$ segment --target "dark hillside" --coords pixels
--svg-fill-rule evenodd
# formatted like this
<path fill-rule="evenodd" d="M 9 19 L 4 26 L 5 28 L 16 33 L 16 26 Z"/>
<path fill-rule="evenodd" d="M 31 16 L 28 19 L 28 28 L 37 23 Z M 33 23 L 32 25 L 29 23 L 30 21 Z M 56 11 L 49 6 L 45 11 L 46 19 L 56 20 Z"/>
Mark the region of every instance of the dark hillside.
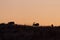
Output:
<path fill-rule="evenodd" d="M 55 27 L 49 26 L 50 27 L 45 27 L 39 26 L 41 27 L 36 27 L 24 25 L 19 25 L 12 23 L 5 24 L 3 23 L 1 24 L 0 25 L 0 40 L 60 40 L 60 27 Z"/>

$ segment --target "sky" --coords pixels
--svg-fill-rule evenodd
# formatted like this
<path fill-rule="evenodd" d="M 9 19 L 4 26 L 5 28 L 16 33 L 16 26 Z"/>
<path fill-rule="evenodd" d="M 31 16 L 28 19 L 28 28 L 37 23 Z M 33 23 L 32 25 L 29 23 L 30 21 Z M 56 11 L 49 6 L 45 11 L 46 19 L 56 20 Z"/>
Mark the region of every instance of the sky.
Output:
<path fill-rule="evenodd" d="M 0 23 L 4 23 L 2 22 L 6 23 L 10 21 L 13 21 L 18 24 L 23 24 L 32 25 L 33 22 L 37 22 L 41 25 L 49 25 L 53 24 L 56 25 L 60 25 L 60 0 L 0 0 Z"/>

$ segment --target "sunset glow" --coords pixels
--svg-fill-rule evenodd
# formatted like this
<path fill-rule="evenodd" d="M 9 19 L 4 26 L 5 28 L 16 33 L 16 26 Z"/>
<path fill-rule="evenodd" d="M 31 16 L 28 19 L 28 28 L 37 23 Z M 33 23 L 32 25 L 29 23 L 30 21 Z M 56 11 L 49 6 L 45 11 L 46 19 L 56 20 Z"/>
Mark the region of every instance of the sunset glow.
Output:
<path fill-rule="evenodd" d="M 5 23 L 9 22 L 10 21 L 14 21 L 18 24 L 23 24 L 32 25 L 33 22 L 38 22 L 42 25 L 49 25 L 53 24 L 56 25 L 60 25 L 60 0 L 0 0 L 0 23 L 4 22 Z"/>

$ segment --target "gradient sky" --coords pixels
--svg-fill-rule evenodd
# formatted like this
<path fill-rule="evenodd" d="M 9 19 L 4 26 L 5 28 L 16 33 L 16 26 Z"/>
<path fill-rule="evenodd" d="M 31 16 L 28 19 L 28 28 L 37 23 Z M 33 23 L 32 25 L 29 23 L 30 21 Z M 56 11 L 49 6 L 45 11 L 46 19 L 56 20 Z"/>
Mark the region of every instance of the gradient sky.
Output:
<path fill-rule="evenodd" d="M 9 22 L 10 21 L 14 21 L 18 24 L 26 24 L 31 25 L 34 21 L 37 22 L 38 22 L 42 25 L 48 25 L 52 24 L 56 25 L 60 25 L 60 0 L 0 0 L 0 23 L 4 22 L 5 23 Z"/>

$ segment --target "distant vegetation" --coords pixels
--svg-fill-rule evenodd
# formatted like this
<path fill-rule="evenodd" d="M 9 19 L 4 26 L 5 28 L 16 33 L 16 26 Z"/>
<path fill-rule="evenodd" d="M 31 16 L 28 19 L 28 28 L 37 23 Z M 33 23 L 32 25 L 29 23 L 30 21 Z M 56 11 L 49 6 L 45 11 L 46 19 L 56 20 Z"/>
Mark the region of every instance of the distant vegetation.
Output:
<path fill-rule="evenodd" d="M 39 23 L 33 23 L 33 25 L 32 26 L 26 25 L 20 25 L 16 24 L 13 22 L 8 22 L 7 24 L 3 23 L 0 24 L 0 40 L 60 40 L 60 26 L 56 27 L 57 26 L 53 26 L 53 24 L 50 26 L 39 26 Z"/>

